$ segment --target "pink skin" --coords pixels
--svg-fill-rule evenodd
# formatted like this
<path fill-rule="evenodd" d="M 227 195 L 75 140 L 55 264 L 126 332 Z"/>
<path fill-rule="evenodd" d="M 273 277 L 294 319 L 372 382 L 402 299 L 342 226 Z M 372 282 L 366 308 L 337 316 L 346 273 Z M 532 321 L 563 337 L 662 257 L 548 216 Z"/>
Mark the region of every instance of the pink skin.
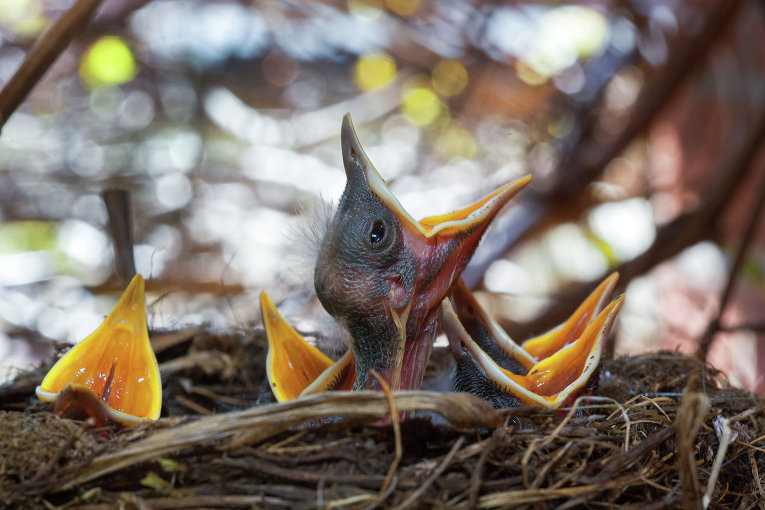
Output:
<path fill-rule="evenodd" d="M 429 238 L 423 237 L 420 233 L 409 228 L 403 228 L 404 244 L 411 255 L 418 260 L 417 274 L 412 291 L 413 301 L 408 302 L 406 288 L 397 280 L 389 280 L 389 303 L 393 309 L 403 319 L 406 306 L 411 306 L 405 325 L 406 329 L 406 339 L 401 365 L 400 386 L 393 390 L 406 390 L 419 389 L 432 348 L 437 329 L 441 301 L 445 297 L 472 255 L 484 231 L 490 222 L 491 216 L 458 241 L 455 234 L 439 235 Z M 395 359 L 390 365 L 378 368 L 378 372 L 390 384 L 394 379 Z M 382 389 L 378 381 L 372 377 L 369 382 L 370 389 L 377 390 Z"/>
<path fill-rule="evenodd" d="M 360 145 L 349 116 L 345 115 L 341 132 L 343 160 L 348 181 L 329 230 L 323 240 L 316 267 L 314 283 L 319 299 L 326 310 L 345 325 L 351 335 L 358 377 L 354 383 L 354 390 L 379 389 L 381 385 L 368 375 L 372 369 L 379 373 L 394 390 L 419 388 L 437 328 L 440 304 L 469 260 L 487 226 L 512 196 L 528 182 L 528 177 L 507 184 L 469 207 L 451 214 L 430 217 L 417 224 L 392 195 Z"/>

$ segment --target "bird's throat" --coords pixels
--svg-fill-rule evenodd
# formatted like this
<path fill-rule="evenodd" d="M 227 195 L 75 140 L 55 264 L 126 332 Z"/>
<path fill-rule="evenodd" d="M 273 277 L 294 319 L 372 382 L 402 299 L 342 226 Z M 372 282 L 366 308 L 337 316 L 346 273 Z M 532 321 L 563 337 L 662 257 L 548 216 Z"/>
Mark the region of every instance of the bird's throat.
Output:
<path fill-rule="evenodd" d="M 434 312 L 432 319 L 425 322 L 424 327 L 415 328 L 419 332 L 415 338 L 407 336 L 407 325 L 411 308 L 407 306 L 404 310 L 396 310 L 391 307 L 390 312 L 398 334 L 395 351 L 385 359 L 386 364 L 374 368 L 388 384 L 391 390 L 415 390 L 420 388 L 426 365 L 431 353 L 437 325 L 437 316 Z M 382 385 L 374 378 L 369 378 L 369 390 L 383 390 Z"/>

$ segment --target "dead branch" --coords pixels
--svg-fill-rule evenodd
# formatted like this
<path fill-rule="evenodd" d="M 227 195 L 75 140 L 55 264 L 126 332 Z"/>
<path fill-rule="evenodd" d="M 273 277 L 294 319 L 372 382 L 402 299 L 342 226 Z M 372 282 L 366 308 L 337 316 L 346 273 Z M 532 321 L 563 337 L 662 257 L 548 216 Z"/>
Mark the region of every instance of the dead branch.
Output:
<path fill-rule="evenodd" d="M 204 417 L 193 422 L 157 432 L 120 450 L 97 457 L 74 478 L 66 481 L 59 488 L 63 490 L 129 466 L 203 443 L 210 444 L 243 432 L 248 433 L 250 442 L 256 442 L 308 421 L 332 417 L 364 417 L 373 421 L 385 418 L 390 412 L 390 405 L 385 394 L 370 392 L 356 392 L 352 393 L 336 392 L 310 396 L 283 403 L 262 406 L 242 411 Z M 402 412 L 425 410 L 440 414 L 455 426 L 471 428 L 477 426 L 495 427 L 501 425 L 503 421 L 501 414 L 484 401 L 470 394 L 442 394 L 430 392 L 393 392 L 397 409 Z"/>
<path fill-rule="evenodd" d="M 721 329 L 721 319 L 731 296 L 745 256 L 751 243 L 765 205 L 765 179 L 763 179 L 760 185 L 760 189 L 752 209 L 748 223 L 738 248 L 723 291 L 720 300 L 718 307 L 718 311 L 715 317 L 710 323 L 699 341 L 699 345 L 696 352 L 696 356 L 705 361 L 709 350 L 709 349 L 716 335 Z"/>
<path fill-rule="evenodd" d="M 765 112 L 762 112 L 754 126 L 728 155 L 720 160 L 714 169 L 702 195 L 702 199 L 697 207 L 680 215 L 672 221 L 658 229 L 653 243 L 644 253 L 629 261 L 623 263 L 614 269 L 620 273 L 619 287 L 624 288 L 636 277 L 644 274 L 660 263 L 676 255 L 686 248 L 713 235 L 713 230 L 710 226 L 716 225 L 735 196 L 734 192 L 749 172 L 756 170 L 752 164 L 760 146 L 765 138 Z M 570 313 L 602 280 L 605 274 L 595 280 L 581 284 L 565 293 L 565 299 L 559 299 L 535 319 L 525 324 L 502 323 L 503 327 L 509 331 L 515 338 L 524 338 L 547 329 L 563 321 Z"/>
<path fill-rule="evenodd" d="M 475 258 L 463 273 L 462 278 L 470 287 L 474 287 L 494 260 L 500 257 L 554 218 L 572 206 L 576 210 L 585 210 L 581 197 L 584 191 L 603 171 L 610 162 L 621 153 L 634 138 L 646 130 L 661 109 L 665 107 L 684 83 L 691 77 L 691 71 L 705 60 L 708 51 L 732 19 L 740 4 L 740 0 L 728 2 L 723 0 L 717 2 L 704 18 L 705 25 L 692 38 L 671 45 L 673 49 L 666 63 L 653 73 L 654 78 L 641 92 L 632 109 L 631 116 L 623 129 L 614 136 L 605 140 L 593 135 L 594 119 L 589 119 L 582 128 L 585 134 L 560 161 L 556 170 L 557 181 L 546 191 L 518 206 L 512 214 L 512 221 L 499 221 L 499 225 L 484 236 L 480 259 Z M 596 110 L 604 94 L 602 90 L 595 95 L 589 110 Z"/>
<path fill-rule="evenodd" d="M 38 40 L 11 79 L 0 92 L 0 131 L 8 119 L 30 92 L 56 59 L 67 47 L 74 37 L 84 29 L 97 7 L 101 4 L 102 0 L 79 0 L 54 23 Z"/>

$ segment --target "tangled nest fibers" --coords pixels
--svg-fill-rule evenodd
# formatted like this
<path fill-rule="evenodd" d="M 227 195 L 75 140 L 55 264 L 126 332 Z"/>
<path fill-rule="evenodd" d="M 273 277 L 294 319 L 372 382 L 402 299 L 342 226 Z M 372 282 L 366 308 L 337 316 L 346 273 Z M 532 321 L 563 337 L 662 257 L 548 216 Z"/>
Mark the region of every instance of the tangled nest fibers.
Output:
<path fill-rule="evenodd" d="M 241 508 L 264 507 L 311 508 L 418 508 L 573 507 L 630 506 L 642 508 L 763 508 L 765 500 L 765 418 L 763 401 L 728 386 L 715 371 L 693 359 L 670 352 L 606 361 L 600 373 L 599 397 L 581 398 L 571 410 L 553 411 L 530 408 L 495 410 L 472 395 L 426 392 L 324 394 L 280 404 L 254 405 L 263 398 L 263 344 L 258 335 L 235 338 L 188 330 L 154 338 L 165 382 L 164 417 L 158 423 L 115 432 L 93 430 L 89 423 L 54 418 L 32 395 L 46 368 L 24 374 L 0 389 L 0 506 L 24 508 Z M 448 355 L 436 352 L 431 366 L 442 363 L 448 373 Z"/>

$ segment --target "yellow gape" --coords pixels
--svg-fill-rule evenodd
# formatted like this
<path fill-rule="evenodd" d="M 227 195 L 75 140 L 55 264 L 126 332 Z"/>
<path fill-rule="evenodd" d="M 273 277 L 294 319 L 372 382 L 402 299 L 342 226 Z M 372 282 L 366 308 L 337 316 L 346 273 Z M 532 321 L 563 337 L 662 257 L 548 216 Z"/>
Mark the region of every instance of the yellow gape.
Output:
<path fill-rule="evenodd" d="M 618 280 L 618 274 L 614 273 L 604 280 L 585 300 L 566 322 L 548 332 L 518 345 L 484 311 L 464 284 L 460 282 L 455 287 L 451 297 L 443 302 L 443 316 L 446 333 L 453 353 L 465 352 L 473 359 L 485 378 L 504 393 L 512 396 L 523 404 L 554 408 L 563 406 L 585 388 L 598 366 L 605 341 L 624 301 L 624 295 L 618 297 L 605 306 Z M 484 350 L 465 328 L 482 333 L 481 342 L 515 362 L 526 371 L 522 374 L 514 373 L 504 368 Z"/>
<path fill-rule="evenodd" d="M 148 338 L 145 310 L 144 281 L 141 275 L 137 273 L 114 308 L 97 330 L 74 347 L 53 366 L 36 390 L 37 395 L 43 402 L 56 402 L 57 410 L 62 411 L 71 408 L 96 418 L 101 426 L 110 421 L 129 426 L 156 419 L 160 416 L 162 394 L 160 377 L 156 359 Z"/>
<path fill-rule="evenodd" d="M 338 390 L 349 390 L 355 379 L 354 359 L 350 350 L 335 363 L 314 346 L 310 344 L 281 317 L 273 303 L 265 292 L 261 292 L 260 299 L 262 317 L 268 341 L 268 350 L 266 362 L 267 377 L 273 393 L 279 402 L 291 400 L 301 395 Z"/>

